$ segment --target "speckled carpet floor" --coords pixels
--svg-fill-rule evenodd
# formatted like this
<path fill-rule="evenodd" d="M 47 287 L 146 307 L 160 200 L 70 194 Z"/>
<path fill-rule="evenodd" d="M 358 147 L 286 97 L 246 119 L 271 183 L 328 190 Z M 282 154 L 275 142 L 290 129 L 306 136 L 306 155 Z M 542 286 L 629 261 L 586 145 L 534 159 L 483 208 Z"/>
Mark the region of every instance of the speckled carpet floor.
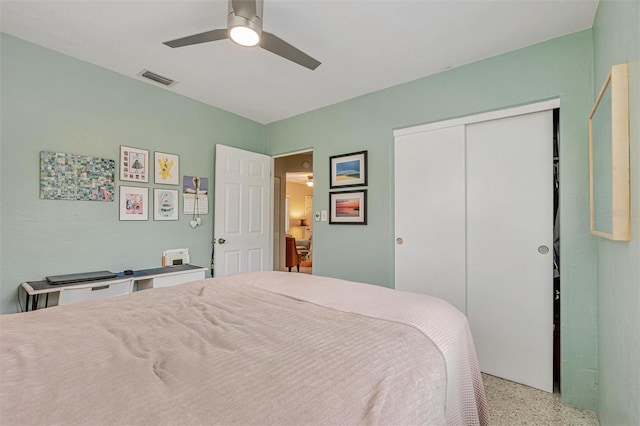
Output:
<path fill-rule="evenodd" d="M 579 409 L 562 403 L 559 392 L 550 393 L 489 375 L 483 373 L 482 375 L 489 406 L 490 425 L 495 426 L 546 425 L 569 425 L 573 426 L 594 425 L 599 425 L 597 413 Z"/>

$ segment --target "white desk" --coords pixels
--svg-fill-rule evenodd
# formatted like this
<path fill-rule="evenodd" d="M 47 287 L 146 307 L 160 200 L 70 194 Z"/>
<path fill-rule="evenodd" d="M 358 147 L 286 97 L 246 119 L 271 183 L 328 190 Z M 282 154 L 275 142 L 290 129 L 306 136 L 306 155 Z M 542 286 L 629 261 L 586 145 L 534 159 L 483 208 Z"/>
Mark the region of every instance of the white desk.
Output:
<path fill-rule="evenodd" d="M 194 281 L 200 280 L 205 278 L 206 268 L 193 265 L 178 265 L 159 268 L 151 270 L 140 271 L 147 274 L 138 276 L 134 273 L 133 277 L 138 291 L 142 290 L 172 286 Z"/>
<path fill-rule="evenodd" d="M 133 271 L 133 275 L 126 275 L 122 272 L 118 273 L 116 277 L 107 279 L 54 285 L 45 280 L 24 282 L 19 287 L 25 291 L 25 303 L 22 307 L 23 311 L 28 311 L 49 306 L 49 295 L 53 293 L 59 294 L 61 289 L 70 290 L 79 290 L 78 293 L 82 293 L 81 289 L 92 289 L 99 291 L 124 282 L 129 282 L 132 286 L 137 283 L 137 291 L 154 288 L 172 286 L 205 278 L 206 268 L 193 265 L 180 265 Z M 41 306 L 41 296 L 44 296 L 44 306 Z M 18 297 L 20 298 L 20 291 Z"/>

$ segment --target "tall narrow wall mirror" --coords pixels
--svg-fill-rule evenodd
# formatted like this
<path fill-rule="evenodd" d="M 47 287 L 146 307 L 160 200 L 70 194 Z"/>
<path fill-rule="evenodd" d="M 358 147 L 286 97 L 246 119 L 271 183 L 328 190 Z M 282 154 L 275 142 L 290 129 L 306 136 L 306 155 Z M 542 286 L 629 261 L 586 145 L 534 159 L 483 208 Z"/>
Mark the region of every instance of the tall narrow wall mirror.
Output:
<path fill-rule="evenodd" d="M 628 64 L 624 63 L 612 66 L 605 82 L 595 102 L 589 118 L 590 201 L 590 213 L 591 233 L 604 238 L 619 241 L 630 241 L 630 204 L 629 139 Z"/>

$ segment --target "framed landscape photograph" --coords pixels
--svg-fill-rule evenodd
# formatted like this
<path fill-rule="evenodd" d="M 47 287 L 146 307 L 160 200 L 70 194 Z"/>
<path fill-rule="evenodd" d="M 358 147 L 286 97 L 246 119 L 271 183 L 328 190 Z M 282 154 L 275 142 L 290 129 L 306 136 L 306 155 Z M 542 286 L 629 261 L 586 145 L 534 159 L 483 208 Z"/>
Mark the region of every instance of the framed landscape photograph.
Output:
<path fill-rule="evenodd" d="M 144 221 L 148 220 L 149 208 L 148 188 L 123 186 L 120 186 L 119 199 L 120 215 L 119 217 L 121 221 Z"/>
<path fill-rule="evenodd" d="M 330 188 L 335 188 L 353 186 L 367 186 L 367 151 L 361 151 L 352 153 L 334 156 L 330 157 Z"/>
<path fill-rule="evenodd" d="M 347 191 L 333 192 L 329 194 L 330 198 L 330 213 L 329 224 L 346 224 L 367 225 L 367 190 L 355 190 L 353 191 Z"/>
<path fill-rule="evenodd" d="M 165 153 L 156 151 L 154 154 L 154 181 L 156 184 L 179 185 L 179 156 L 174 154 Z"/>
<path fill-rule="evenodd" d="M 179 197 L 178 190 L 155 188 L 154 191 L 154 221 L 174 221 L 178 220 L 179 202 Z"/>
<path fill-rule="evenodd" d="M 121 146 L 120 161 L 120 180 L 125 181 L 145 182 L 146 184 L 149 180 L 149 151 L 141 149 L 124 146 Z"/>

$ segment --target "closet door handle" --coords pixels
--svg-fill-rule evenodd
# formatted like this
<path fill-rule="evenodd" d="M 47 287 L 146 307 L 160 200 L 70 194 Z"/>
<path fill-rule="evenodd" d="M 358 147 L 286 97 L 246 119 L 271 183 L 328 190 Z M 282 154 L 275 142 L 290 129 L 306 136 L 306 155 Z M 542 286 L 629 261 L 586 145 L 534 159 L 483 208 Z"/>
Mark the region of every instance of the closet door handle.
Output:
<path fill-rule="evenodd" d="M 549 250 L 548 246 L 544 245 L 540 245 L 537 250 L 541 254 L 546 254 L 550 251 Z"/>

